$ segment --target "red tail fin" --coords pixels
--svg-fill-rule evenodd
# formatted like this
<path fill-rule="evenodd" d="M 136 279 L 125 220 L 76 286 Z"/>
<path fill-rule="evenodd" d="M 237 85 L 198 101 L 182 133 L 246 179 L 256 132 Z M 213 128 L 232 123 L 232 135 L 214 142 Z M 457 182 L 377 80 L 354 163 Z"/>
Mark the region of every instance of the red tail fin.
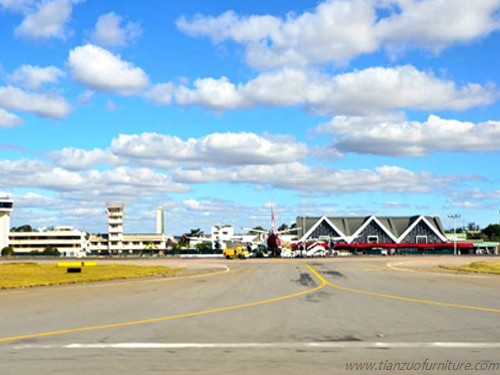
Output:
<path fill-rule="evenodd" d="M 274 202 L 272 197 L 271 211 L 272 219 L 272 229 L 274 230 L 276 229 L 275 224 L 274 207 Z"/>

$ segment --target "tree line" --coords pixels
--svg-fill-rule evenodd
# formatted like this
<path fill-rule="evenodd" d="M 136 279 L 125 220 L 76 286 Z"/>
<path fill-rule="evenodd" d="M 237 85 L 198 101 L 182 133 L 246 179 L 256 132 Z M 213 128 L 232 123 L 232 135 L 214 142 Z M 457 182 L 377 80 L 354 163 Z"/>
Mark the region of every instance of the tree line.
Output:
<path fill-rule="evenodd" d="M 490 224 L 484 228 L 482 230 L 479 225 L 474 222 L 471 222 L 466 225 L 462 227 L 458 227 L 456 230 L 457 233 L 466 233 L 466 239 L 481 239 L 485 241 L 492 241 L 496 242 L 500 241 L 500 224 Z"/>

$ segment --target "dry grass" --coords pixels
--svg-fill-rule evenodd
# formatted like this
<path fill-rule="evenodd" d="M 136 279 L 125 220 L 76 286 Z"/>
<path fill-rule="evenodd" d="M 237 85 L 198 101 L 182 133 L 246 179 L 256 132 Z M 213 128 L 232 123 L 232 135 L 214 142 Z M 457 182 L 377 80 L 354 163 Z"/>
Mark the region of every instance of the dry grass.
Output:
<path fill-rule="evenodd" d="M 468 265 L 458 266 L 441 266 L 442 270 L 443 269 L 462 272 L 477 273 L 496 274 L 500 275 L 500 262 L 474 262 Z"/>
<path fill-rule="evenodd" d="M 9 263 L 0 265 L 0 289 L 5 289 L 68 284 L 92 282 L 146 277 L 154 276 L 173 277 L 182 269 L 178 268 L 171 268 L 160 266 L 109 265 L 99 265 L 92 267 L 84 267 L 81 273 L 67 273 L 66 268 L 60 268 L 55 265 L 31 263 Z"/>

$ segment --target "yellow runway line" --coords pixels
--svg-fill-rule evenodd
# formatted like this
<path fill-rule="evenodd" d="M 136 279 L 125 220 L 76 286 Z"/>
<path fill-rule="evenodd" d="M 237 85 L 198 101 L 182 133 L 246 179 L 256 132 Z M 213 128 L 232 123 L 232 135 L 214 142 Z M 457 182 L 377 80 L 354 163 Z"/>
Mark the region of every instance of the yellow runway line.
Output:
<path fill-rule="evenodd" d="M 497 309 L 481 307 L 465 305 L 442 302 L 432 301 L 407 297 L 404 297 L 380 293 L 374 292 L 365 291 L 347 287 L 342 286 L 331 283 L 327 281 L 318 273 L 311 267 L 308 265 L 306 266 L 324 283 L 334 288 L 345 291 L 361 294 L 384 298 L 399 300 L 409 302 L 419 303 L 433 305 L 455 308 L 474 310 L 488 312 L 500 313 L 500 309 Z"/>
<path fill-rule="evenodd" d="M 157 318 L 112 324 L 86 327 L 64 330 L 10 337 L 0 338 L 0 342 L 4 342 L 41 337 L 58 335 L 111 328 L 125 327 L 135 325 L 153 323 L 171 320 L 198 316 L 228 311 L 255 306 L 281 301 L 297 297 L 311 293 L 321 289 L 327 285 L 326 281 L 307 265 L 306 265 L 313 273 L 322 280 L 322 284 L 314 288 L 308 290 L 287 295 L 255 302 L 248 303 L 227 307 L 201 311 L 197 312 L 169 316 Z"/>

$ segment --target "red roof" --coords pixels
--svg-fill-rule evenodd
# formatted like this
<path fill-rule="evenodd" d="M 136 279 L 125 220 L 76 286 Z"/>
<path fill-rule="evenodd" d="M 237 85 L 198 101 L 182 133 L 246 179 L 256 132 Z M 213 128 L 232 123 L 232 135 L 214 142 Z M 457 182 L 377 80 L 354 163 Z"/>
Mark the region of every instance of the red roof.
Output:
<path fill-rule="evenodd" d="M 454 248 L 454 243 L 428 243 L 424 244 L 410 243 L 402 243 L 398 244 L 390 243 L 382 243 L 370 244 L 366 243 L 360 244 L 339 244 L 335 244 L 335 248 L 348 249 L 358 249 L 381 248 L 423 248 L 421 249 L 430 248 Z M 472 249 L 474 244 L 470 243 L 457 243 L 456 246 L 459 249 Z M 291 248 L 298 248 L 301 244 L 293 244 Z M 325 244 L 317 244 L 321 246 L 326 247 L 329 245 Z M 311 243 L 306 243 L 307 247 L 313 244 Z"/>

